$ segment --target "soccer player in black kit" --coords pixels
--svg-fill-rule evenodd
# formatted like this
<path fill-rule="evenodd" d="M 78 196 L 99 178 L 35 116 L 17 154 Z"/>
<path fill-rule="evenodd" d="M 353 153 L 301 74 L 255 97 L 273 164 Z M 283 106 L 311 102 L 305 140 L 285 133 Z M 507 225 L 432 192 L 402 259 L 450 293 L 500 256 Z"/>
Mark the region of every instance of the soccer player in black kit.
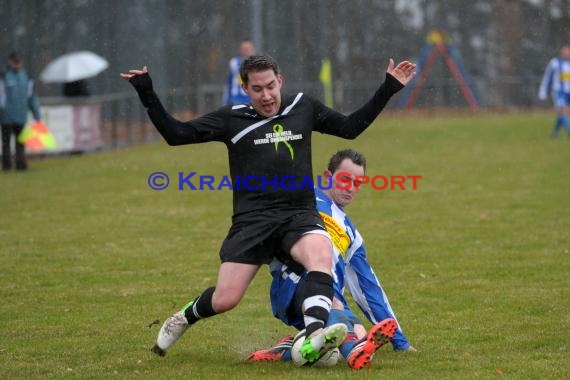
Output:
<path fill-rule="evenodd" d="M 309 362 L 315 362 L 327 351 L 339 345 L 346 335 L 346 328 L 342 323 L 324 328 L 330 309 L 333 295 L 331 271 L 332 249 L 330 239 L 316 210 L 313 186 L 302 181 L 312 177 L 311 146 L 312 131 L 316 131 L 353 140 L 372 123 L 393 95 L 404 87 L 414 76 L 415 64 L 405 60 L 396 65 L 390 58 L 384 82 L 366 104 L 348 116 L 342 115 L 303 93 L 290 96 L 281 95 L 283 80 L 278 66 L 274 59 L 266 55 L 254 55 L 244 61 L 240 71 L 244 89 L 251 99 L 251 104 L 230 105 L 186 122 L 178 121 L 168 114 L 155 93 L 146 66 L 141 70 L 131 70 L 120 75 L 134 86 L 154 125 L 169 145 L 180 145 L 216 141 L 224 143 L 228 150 L 230 173 L 233 185 L 233 211 L 232 224 L 220 251 L 221 264 L 216 285 L 207 289 L 163 323 L 152 351 L 162 356 L 188 328 L 199 320 L 225 312 L 237 306 L 261 265 L 269 263 L 274 256 L 285 263 L 307 269 L 307 297 L 303 304 L 306 333 L 299 355 Z M 246 177 L 244 184 L 237 183 Z"/>

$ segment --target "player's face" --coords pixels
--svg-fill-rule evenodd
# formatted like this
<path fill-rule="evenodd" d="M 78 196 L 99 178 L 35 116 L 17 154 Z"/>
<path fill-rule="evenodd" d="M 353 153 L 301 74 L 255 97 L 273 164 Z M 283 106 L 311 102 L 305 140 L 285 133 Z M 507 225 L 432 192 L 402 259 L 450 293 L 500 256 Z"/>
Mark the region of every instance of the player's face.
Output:
<path fill-rule="evenodd" d="M 11 69 L 16 70 L 20 70 L 22 66 L 23 66 L 22 61 L 17 61 L 9 59 L 8 61 L 8 65 Z"/>
<path fill-rule="evenodd" d="M 325 176 L 332 176 L 332 187 L 325 191 L 335 204 L 341 207 L 348 206 L 353 200 L 359 190 L 359 184 L 357 177 L 364 176 L 364 168 L 361 166 L 356 164 L 347 158 L 342 161 L 337 170 L 333 173 L 327 170 L 324 173 Z"/>
<path fill-rule="evenodd" d="M 255 49 L 253 43 L 249 41 L 243 41 L 240 45 L 240 55 L 245 58 L 255 54 Z"/>
<path fill-rule="evenodd" d="M 281 89 L 283 80 L 281 75 L 276 75 L 274 71 L 270 69 L 269 70 L 249 72 L 247 84 L 242 84 L 244 91 L 248 94 L 251 99 L 252 105 L 257 112 L 259 114 L 265 117 L 275 116 L 279 111 L 281 104 Z"/>

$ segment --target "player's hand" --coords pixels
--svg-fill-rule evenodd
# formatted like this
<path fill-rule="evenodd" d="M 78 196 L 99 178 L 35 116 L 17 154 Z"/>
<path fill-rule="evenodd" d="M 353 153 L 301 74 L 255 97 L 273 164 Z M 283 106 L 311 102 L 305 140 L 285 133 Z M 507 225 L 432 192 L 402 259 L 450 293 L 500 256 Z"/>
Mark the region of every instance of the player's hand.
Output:
<path fill-rule="evenodd" d="M 148 72 L 147 66 L 143 66 L 142 70 L 131 69 L 126 73 L 121 73 L 120 76 L 124 79 L 129 81 L 133 86 L 137 92 L 143 104 L 146 108 L 150 108 L 154 105 L 159 103 L 158 99 L 153 89 L 153 85 L 152 81 Z"/>
<path fill-rule="evenodd" d="M 128 73 L 122 73 L 120 74 L 122 78 L 129 81 L 135 88 L 139 93 L 142 91 L 152 91 L 153 89 L 152 81 L 148 72 L 147 66 L 143 66 L 142 70 L 138 70 L 134 69 L 129 70 Z"/>
<path fill-rule="evenodd" d="M 409 61 L 403 61 L 399 63 L 395 66 L 394 59 L 390 58 L 388 66 L 386 72 L 391 75 L 395 78 L 401 83 L 405 86 L 413 79 L 416 73 L 415 70 L 416 66 L 417 65 Z"/>
<path fill-rule="evenodd" d="M 120 76 L 124 79 L 129 81 L 130 80 L 134 77 L 138 75 L 141 75 L 149 73 L 148 72 L 147 66 L 143 66 L 142 70 L 138 70 L 134 69 L 129 70 L 128 73 L 120 73 Z"/>

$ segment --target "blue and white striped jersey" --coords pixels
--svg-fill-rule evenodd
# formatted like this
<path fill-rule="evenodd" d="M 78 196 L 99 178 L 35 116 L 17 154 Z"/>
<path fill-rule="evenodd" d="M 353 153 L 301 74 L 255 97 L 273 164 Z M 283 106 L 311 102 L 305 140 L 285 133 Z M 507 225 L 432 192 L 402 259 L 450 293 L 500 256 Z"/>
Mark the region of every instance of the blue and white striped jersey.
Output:
<path fill-rule="evenodd" d="M 557 96 L 564 94 L 570 94 L 570 60 L 564 60 L 558 57 L 551 59 L 546 69 L 541 82 L 539 90 L 539 98 L 543 100 L 547 99 L 549 92 L 555 101 Z"/>
<path fill-rule="evenodd" d="M 250 98 L 245 92 L 242 87 L 242 82 L 241 77 L 239 71 L 244 58 L 241 57 L 235 57 L 230 60 L 229 65 L 228 75 L 227 82 L 225 87 L 223 105 L 246 104 L 250 102 Z"/>
<path fill-rule="evenodd" d="M 318 210 L 330 235 L 334 249 L 333 260 L 334 296 L 343 303 L 346 314 L 352 317 L 356 317 L 350 308 L 344 295 L 346 287 L 356 303 L 371 323 L 375 324 L 386 318 L 396 318 L 385 293 L 374 271 L 368 262 L 362 237 L 346 213 L 325 194 L 316 187 L 315 192 Z M 299 315 L 294 318 L 286 313 L 293 299 L 297 285 L 301 277 L 294 273 L 286 265 L 275 259 L 270 265 L 270 269 L 273 279 L 271 286 L 271 299 L 274 315 L 285 323 L 298 327 L 303 318 Z M 395 349 L 406 349 L 410 344 L 399 326 L 392 343 Z"/>

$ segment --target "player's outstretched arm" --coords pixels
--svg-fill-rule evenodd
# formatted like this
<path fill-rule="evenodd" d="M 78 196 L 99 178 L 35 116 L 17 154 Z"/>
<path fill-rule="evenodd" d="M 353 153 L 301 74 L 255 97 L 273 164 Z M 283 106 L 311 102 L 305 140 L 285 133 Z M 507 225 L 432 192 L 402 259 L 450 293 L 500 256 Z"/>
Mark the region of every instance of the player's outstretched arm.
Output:
<path fill-rule="evenodd" d="M 320 125 L 315 130 L 348 139 L 354 139 L 364 131 L 376 118 L 386 106 L 391 97 L 407 85 L 415 76 L 415 72 L 416 64 L 406 60 L 395 65 L 394 61 L 391 57 L 386 72 L 386 77 L 384 82 L 380 86 L 371 99 L 361 107 L 347 116 L 333 110 L 326 108 L 321 113 Z"/>
<path fill-rule="evenodd" d="M 152 81 L 148 72 L 147 66 L 143 66 L 142 70 L 134 69 L 129 70 L 127 73 L 121 73 L 120 76 L 131 83 L 137 92 L 141 101 L 146 108 L 150 108 L 155 105 L 159 104 L 158 97 L 154 91 Z"/>
<path fill-rule="evenodd" d="M 155 127 L 169 145 L 179 145 L 220 140 L 223 133 L 223 129 L 219 119 L 212 115 L 184 122 L 176 119 L 165 110 L 153 88 L 153 84 L 146 65 L 141 70 L 137 69 L 132 69 L 125 73 L 121 73 L 120 76 L 131 84 L 137 92 L 142 103 L 147 109 L 148 114 Z"/>
<path fill-rule="evenodd" d="M 405 86 L 413 79 L 416 73 L 415 70 L 416 66 L 417 65 L 409 61 L 403 61 L 399 63 L 395 66 L 394 59 L 390 58 L 388 66 L 386 72 L 391 75 L 401 83 Z"/>

